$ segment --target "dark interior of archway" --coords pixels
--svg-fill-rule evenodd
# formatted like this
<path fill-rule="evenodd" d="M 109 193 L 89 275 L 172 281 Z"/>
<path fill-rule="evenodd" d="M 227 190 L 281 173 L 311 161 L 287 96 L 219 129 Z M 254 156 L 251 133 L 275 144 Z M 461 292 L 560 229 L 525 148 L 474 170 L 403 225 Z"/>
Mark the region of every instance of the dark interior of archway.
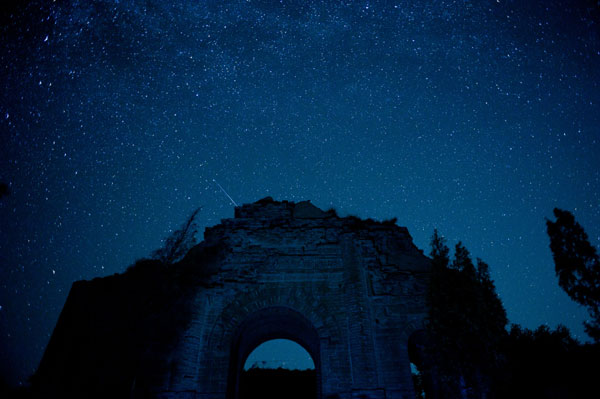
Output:
<path fill-rule="evenodd" d="M 242 371 L 240 378 L 240 399 L 280 399 L 284 398 L 293 399 L 303 399 L 316 398 L 317 387 L 316 386 L 316 372 L 314 369 L 302 370 L 292 370 L 280 368 L 274 369 L 251 368 L 251 369 Z"/>
<path fill-rule="evenodd" d="M 245 364 L 241 372 L 239 384 L 239 398 L 252 399 L 279 399 L 283 398 L 300 399 L 317 398 L 317 378 L 313 360 L 308 352 L 294 341 L 281 339 L 274 339 L 259 345 L 246 359 Z"/>
<path fill-rule="evenodd" d="M 425 332 L 422 330 L 418 330 L 411 335 L 408 342 L 408 351 L 414 390 L 416 399 L 426 398 L 426 392 L 431 392 L 431 382 L 430 375 L 426 371 L 425 347 L 427 346 L 427 338 Z"/>

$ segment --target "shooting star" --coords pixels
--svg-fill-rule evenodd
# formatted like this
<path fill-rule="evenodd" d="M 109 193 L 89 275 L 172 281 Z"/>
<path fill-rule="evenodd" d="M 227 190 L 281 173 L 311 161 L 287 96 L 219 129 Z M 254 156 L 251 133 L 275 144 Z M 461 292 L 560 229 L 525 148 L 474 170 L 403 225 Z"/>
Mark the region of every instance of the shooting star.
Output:
<path fill-rule="evenodd" d="M 234 205 L 235 206 L 237 207 L 238 205 L 232 198 L 224 189 L 214 178 L 213 181 L 223 192 L 229 199 Z"/>

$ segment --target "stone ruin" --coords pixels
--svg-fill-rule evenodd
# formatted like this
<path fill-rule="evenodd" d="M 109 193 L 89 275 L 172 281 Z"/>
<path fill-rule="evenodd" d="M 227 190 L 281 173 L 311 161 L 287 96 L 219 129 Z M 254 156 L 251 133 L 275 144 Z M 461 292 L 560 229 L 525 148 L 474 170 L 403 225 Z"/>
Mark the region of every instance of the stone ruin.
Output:
<path fill-rule="evenodd" d="M 74 284 L 34 380 L 39 394 L 45 397 L 146 397 L 200 399 L 238 399 L 239 378 L 246 358 L 258 345 L 270 339 L 283 338 L 293 340 L 305 348 L 314 361 L 317 379 L 316 397 L 320 399 L 383 398 L 414 399 L 414 393 L 409 356 L 409 339 L 422 329 L 427 315 L 426 296 L 431 262 L 414 244 L 406 228 L 397 226 L 394 221 L 380 222 L 349 217 L 338 217 L 334 211 L 324 212 L 307 201 L 297 203 L 267 199 L 235 208 L 235 216 L 205 230 L 203 242 L 192 249 L 181 262 L 170 266 L 180 278 L 188 292 L 165 309 L 161 308 L 159 291 L 168 297 L 162 277 L 151 280 L 153 271 L 146 271 L 143 277 L 127 277 L 128 273 Z M 150 318 L 151 308 L 169 319 L 184 314 L 184 320 L 162 323 Z M 174 325 L 171 333 L 161 335 L 156 331 Z M 139 314 L 151 321 L 136 322 Z"/>

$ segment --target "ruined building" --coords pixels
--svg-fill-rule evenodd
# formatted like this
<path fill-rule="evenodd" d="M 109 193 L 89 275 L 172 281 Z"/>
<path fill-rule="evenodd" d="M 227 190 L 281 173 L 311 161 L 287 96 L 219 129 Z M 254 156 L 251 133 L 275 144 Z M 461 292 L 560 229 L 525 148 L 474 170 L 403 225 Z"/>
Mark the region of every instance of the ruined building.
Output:
<path fill-rule="evenodd" d="M 426 315 L 426 293 L 431 261 L 413 244 L 407 229 L 391 222 L 379 222 L 351 217 L 340 218 L 333 211 L 325 212 L 308 202 L 279 202 L 267 199 L 235 208 L 235 217 L 205 230 L 204 241 L 192 249 L 181 262 L 167 267 L 156 261 L 141 261 L 124 274 L 74 283 L 34 381 L 38 393 L 45 397 L 88 397 L 230 399 L 238 398 L 240 374 L 246 358 L 255 347 L 269 339 L 284 338 L 297 342 L 307 350 L 314 361 L 317 378 L 316 398 L 414 398 L 408 347 L 412 335 L 422 328 Z"/>

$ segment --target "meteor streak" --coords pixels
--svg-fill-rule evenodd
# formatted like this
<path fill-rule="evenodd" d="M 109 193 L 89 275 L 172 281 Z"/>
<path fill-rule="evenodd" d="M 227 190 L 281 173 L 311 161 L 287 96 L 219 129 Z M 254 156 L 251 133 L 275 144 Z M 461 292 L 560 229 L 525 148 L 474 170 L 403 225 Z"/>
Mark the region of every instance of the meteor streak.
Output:
<path fill-rule="evenodd" d="M 225 190 L 214 178 L 213 181 L 223 192 L 229 199 L 234 205 L 235 206 L 237 207 L 238 205 Z"/>

